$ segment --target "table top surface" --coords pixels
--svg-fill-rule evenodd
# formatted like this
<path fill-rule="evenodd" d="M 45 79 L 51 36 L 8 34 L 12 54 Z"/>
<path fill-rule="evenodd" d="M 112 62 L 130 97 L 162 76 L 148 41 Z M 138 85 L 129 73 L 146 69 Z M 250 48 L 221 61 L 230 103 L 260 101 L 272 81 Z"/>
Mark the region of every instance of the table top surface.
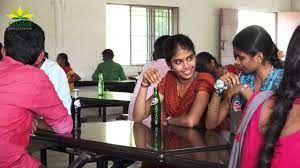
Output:
<path fill-rule="evenodd" d="M 86 98 L 100 99 L 109 100 L 113 100 L 126 101 L 130 102 L 130 101 L 132 94 L 133 93 L 124 92 L 106 91 L 105 90 L 103 95 L 98 95 L 98 90 L 97 86 L 87 86 L 85 87 L 80 87 L 79 90 L 79 97 Z"/>
<path fill-rule="evenodd" d="M 74 138 L 72 134 L 61 135 L 50 132 L 37 131 L 37 135 L 44 137 L 52 137 L 54 141 L 56 139 L 59 141 L 71 144 L 78 145 L 84 143 L 88 146 L 90 141 L 90 145 L 100 146 L 104 144 L 108 144 L 111 146 L 118 147 L 116 146 L 134 149 L 133 148 L 145 151 L 160 152 L 160 153 L 171 152 L 195 148 L 212 147 L 226 145 L 228 145 L 227 141 L 223 138 L 222 132 L 214 131 L 213 130 L 207 131 L 203 131 L 196 129 L 172 126 L 166 127 L 168 128 L 162 127 L 160 133 L 162 134 L 156 134 L 147 126 L 141 123 L 135 123 L 131 121 L 116 121 L 112 122 L 108 122 L 102 123 L 98 122 L 94 123 L 82 123 L 80 138 Z"/>
<path fill-rule="evenodd" d="M 194 152 L 188 153 L 175 155 L 169 156 L 168 155 L 166 159 L 168 164 L 175 167 L 187 167 L 191 168 L 196 167 L 219 167 L 217 168 L 223 167 L 227 167 L 226 165 L 228 164 L 230 156 L 230 150 L 215 150 L 213 151 Z"/>

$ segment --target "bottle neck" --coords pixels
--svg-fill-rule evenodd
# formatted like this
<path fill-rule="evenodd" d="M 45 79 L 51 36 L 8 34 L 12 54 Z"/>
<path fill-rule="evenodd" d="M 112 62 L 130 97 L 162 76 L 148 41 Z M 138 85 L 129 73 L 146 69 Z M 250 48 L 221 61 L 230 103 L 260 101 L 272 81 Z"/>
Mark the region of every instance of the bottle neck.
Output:
<path fill-rule="evenodd" d="M 78 92 L 78 90 L 76 89 L 74 89 L 73 94 L 73 98 L 75 98 L 75 99 L 79 97 Z"/>
<path fill-rule="evenodd" d="M 158 91 L 157 87 L 154 87 L 153 94 L 153 96 L 157 96 L 158 95 Z"/>

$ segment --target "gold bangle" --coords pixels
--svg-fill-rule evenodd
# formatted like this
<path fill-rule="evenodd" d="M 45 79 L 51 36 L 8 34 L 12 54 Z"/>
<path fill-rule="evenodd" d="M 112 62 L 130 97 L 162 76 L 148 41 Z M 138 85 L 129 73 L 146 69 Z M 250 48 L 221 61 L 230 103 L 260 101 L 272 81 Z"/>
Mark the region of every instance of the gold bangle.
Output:
<path fill-rule="evenodd" d="M 209 104 L 207 109 L 212 111 L 215 112 L 219 112 L 219 110 L 215 108 L 211 108 L 210 106 L 212 105 L 210 105 Z"/>
<path fill-rule="evenodd" d="M 216 92 L 214 92 L 213 95 L 214 95 L 221 98 L 221 95 Z"/>

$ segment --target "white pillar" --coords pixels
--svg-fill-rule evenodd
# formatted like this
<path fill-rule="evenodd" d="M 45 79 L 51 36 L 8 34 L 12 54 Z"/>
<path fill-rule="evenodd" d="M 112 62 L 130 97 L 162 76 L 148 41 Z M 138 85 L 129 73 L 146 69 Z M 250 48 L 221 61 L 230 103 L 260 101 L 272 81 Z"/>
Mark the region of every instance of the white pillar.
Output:
<path fill-rule="evenodd" d="M 64 16 L 63 18 L 64 12 L 64 4 L 65 6 L 64 0 L 54 0 L 55 20 L 55 47 L 56 53 L 60 53 L 63 52 L 64 46 Z"/>

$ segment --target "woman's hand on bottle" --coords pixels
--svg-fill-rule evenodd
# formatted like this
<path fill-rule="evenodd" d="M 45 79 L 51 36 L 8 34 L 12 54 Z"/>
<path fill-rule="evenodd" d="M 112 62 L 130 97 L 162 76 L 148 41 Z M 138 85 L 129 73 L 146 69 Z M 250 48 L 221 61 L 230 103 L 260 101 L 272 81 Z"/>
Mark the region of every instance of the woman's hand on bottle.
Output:
<path fill-rule="evenodd" d="M 227 73 L 220 77 L 220 79 L 224 82 L 227 87 L 230 87 L 234 85 L 240 84 L 239 77 L 236 75 L 232 73 L 228 72 Z"/>
<path fill-rule="evenodd" d="M 144 85 L 148 85 L 148 86 L 152 84 L 152 85 L 157 86 L 161 80 L 159 70 L 158 70 L 154 68 L 150 68 L 148 69 L 144 72 L 143 78 L 142 81 L 143 86 Z"/>
<path fill-rule="evenodd" d="M 227 99 L 230 103 L 232 98 L 232 97 L 237 94 L 241 92 L 241 90 L 243 87 L 243 85 L 241 84 L 238 84 L 234 85 L 230 87 L 229 88 L 227 91 L 227 95 L 226 93 L 227 97 Z"/>

